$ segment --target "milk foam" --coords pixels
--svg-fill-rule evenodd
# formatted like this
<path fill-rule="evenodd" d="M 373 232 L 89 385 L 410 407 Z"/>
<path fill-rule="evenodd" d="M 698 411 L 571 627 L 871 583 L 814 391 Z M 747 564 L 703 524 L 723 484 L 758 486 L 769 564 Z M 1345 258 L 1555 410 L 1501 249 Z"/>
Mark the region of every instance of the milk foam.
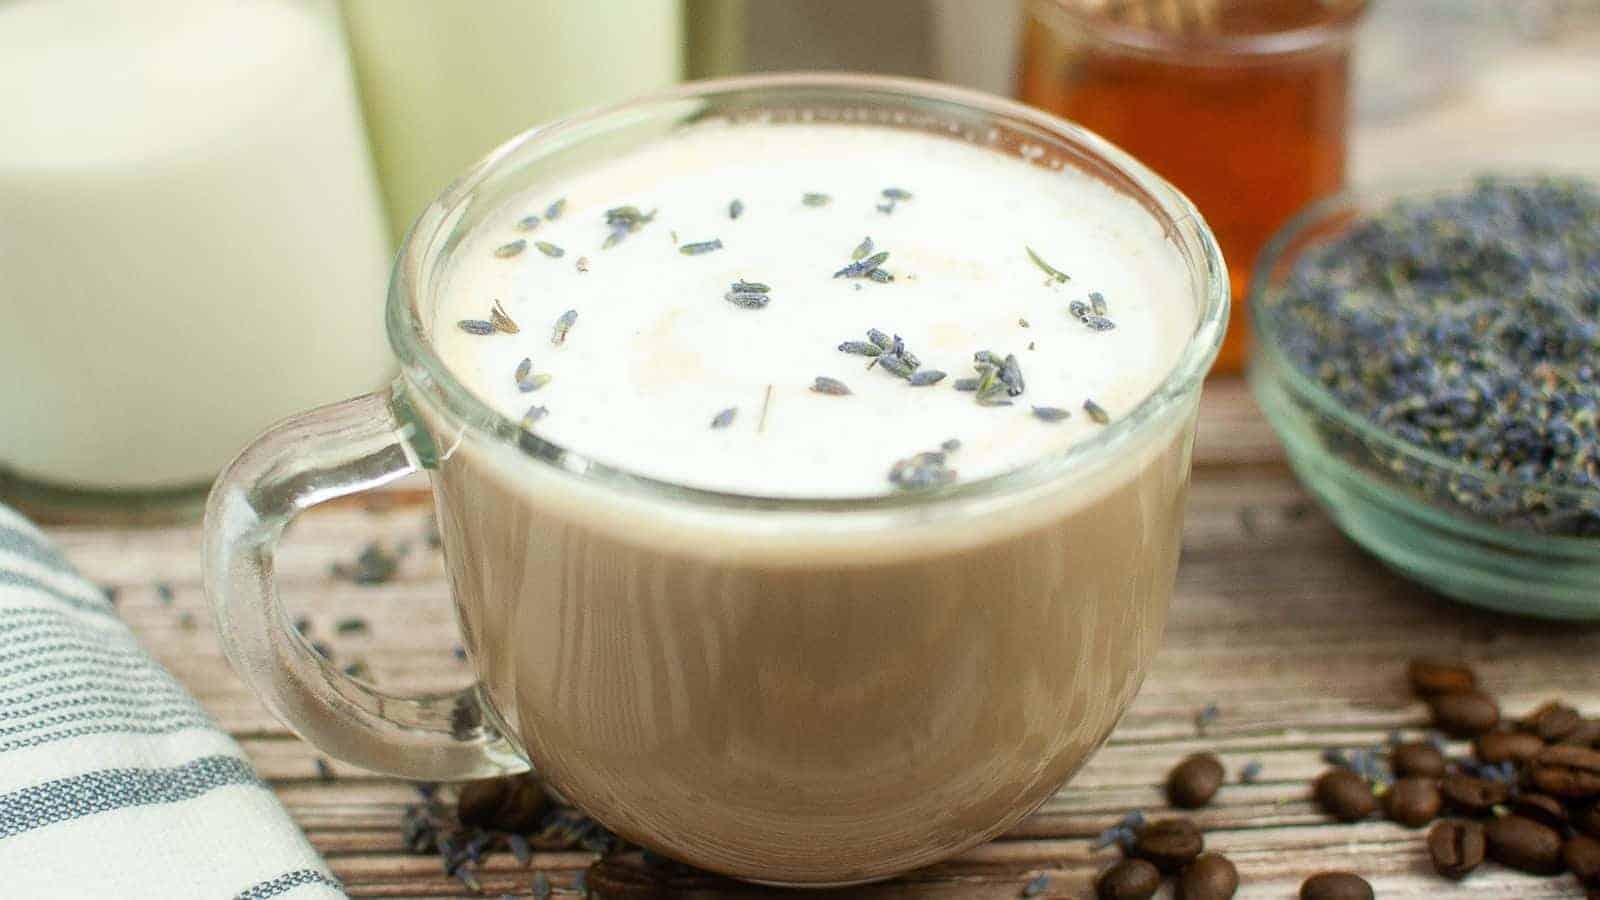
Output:
<path fill-rule="evenodd" d="M 695 127 L 503 206 L 461 246 L 443 289 L 433 341 L 449 368 L 492 407 L 515 420 L 536 404 L 549 412 L 532 427 L 540 436 L 584 456 L 639 474 L 697 487 L 768 496 L 843 497 L 892 492 L 887 474 L 895 461 L 956 438 L 963 445 L 948 460 L 963 481 L 998 474 L 1067 448 L 1104 428 L 1082 410 L 1087 398 L 1119 418 L 1148 396 L 1172 369 L 1195 325 L 1195 312 L 1183 258 L 1143 207 L 1079 172 L 1041 167 L 987 147 L 923 133 L 874 127 L 809 124 L 710 124 Z M 919 388 L 836 348 L 843 341 L 864 341 L 869 327 L 900 335 L 926 368 L 948 373 L 939 384 Z M 1018 356 L 1027 386 L 1011 407 L 982 407 L 953 381 L 973 375 L 972 355 L 981 349 Z M 832 277 L 867 236 L 889 256 L 892 284 Z M 655 219 L 606 250 L 604 210 L 625 205 L 657 211 Z M 1092 291 L 1103 295 L 1116 329 L 1094 332 L 1068 310 Z M 723 299 L 731 283 L 743 279 L 771 285 L 771 302 L 762 309 L 742 309 Z M 487 319 L 496 300 L 521 330 L 515 334 L 470 335 L 455 323 Z M 524 357 L 551 381 L 534 392 L 521 392 L 513 374 Z M 526 232 L 517 223 L 564 196 L 563 214 Z M 810 390 L 817 375 L 842 380 L 852 395 L 831 397 Z M 563 343 L 552 344 L 552 325 L 569 308 L 579 315 Z M 1027 246 L 1073 280 L 1056 283 L 1029 260 Z M 1049 424 L 1032 414 L 1034 405 L 1070 410 L 1069 420 Z M 721 250 L 688 257 L 676 245 L 721 239 Z M 885 213 L 883 189 L 897 187 L 914 195 Z M 498 256 L 495 249 L 520 238 L 529 246 L 515 257 Z M 731 426 L 711 428 L 712 418 L 729 406 L 738 408 Z M 554 259 L 533 246 L 540 239 L 565 253 Z M 807 192 L 829 195 L 826 206 L 804 204 Z M 744 206 L 737 220 L 728 211 L 735 198 Z"/>

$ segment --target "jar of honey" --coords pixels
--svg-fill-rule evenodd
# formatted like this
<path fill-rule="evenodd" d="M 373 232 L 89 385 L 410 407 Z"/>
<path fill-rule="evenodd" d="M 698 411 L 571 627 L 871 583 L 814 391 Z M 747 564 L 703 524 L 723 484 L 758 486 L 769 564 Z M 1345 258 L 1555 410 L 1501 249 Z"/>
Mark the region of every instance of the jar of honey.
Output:
<path fill-rule="evenodd" d="M 1345 176 L 1353 31 L 1367 9 L 1368 0 L 1028 0 L 1026 11 L 1019 91 L 1022 99 L 1082 124 L 1129 151 L 1194 200 L 1216 234 L 1229 266 L 1235 300 L 1244 298 L 1256 255 L 1276 228 L 1305 204 L 1341 188 Z M 1242 366 L 1250 341 L 1242 303 L 1236 302 L 1227 340 L 1213 372 L 1237 372 Z"/>

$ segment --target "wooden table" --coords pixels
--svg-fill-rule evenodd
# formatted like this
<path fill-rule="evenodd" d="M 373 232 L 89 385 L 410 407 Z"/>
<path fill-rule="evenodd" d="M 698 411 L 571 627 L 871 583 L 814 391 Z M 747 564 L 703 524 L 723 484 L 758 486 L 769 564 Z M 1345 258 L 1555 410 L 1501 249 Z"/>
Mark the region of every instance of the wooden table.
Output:
<path fill-rule="evenodd" d="M 1354 826 L 1331 824 L 1308 802 L 1309 780 L 1322 770 L 1321 749 L 1381 744 L 1392 729 L 1421 728 L 1427 711 L 1406 690 L 1403 669 L 1407 657 L 1425 652 L 1469 658 L 1510 714 L 1520 714 L 1550 696 L 1563 696 L 1591 715 L 1600 715 L 1600 629 L 1513 619 L 1452 604 L 1393 576 L 1341 536 L 1290 475 L 1272 436 L 1239 382 L 1220 382 L 1207 389 L 1177 596 L 1164 645 L 1135 704 L 1107 745 L 1071 784 L 1010 834 L 943 865 L 897 881 L 851 892 L 864 897 L 1016 898 L 1040 873 L 1050 876 L 1042 897 L 1087 897 L 1092 879 L 1118 852 L 1091 849 L 1092 838 L 1131 809 L 1161 810 L 1161 781 L 1174 762 L 1193 751 L 1215 750 L 1230 770 L 1230 785 L 1197 818 L 1210 846 L 1235 860 L 1245 882 L 1239 896 L 1289 898 L 1308 873 L 1337 866 L 1363 873 L 1384 897 L 1581 897 L 1572 876 L 1543 880 L 1488 866 L 1459 887 L 1433 876 L 1419 834 L 1379 820 Z M 144 643 L 239 741 L 354 897 L 472 897 L 433 857 L 407 855 L 401 845 L 401 815 L 417 796 L 410 785 L 333 763 L 331 777 L 319 777 L 317 753 L 274 720 L 231 672 L 219 649 L 200 587 L 197 526 L 135 531 L 57 527 L 51 533 L 88 576 L 119 591 L 119 608 Z M 439 556 L 426 542 L 428 499 L 413 481 L 408 488 L 314 511 L 296 524 L 279 561 L 286 598 L 333 647 L 336 662 L 365 661 L 377 683 L 405 691 L 451 688 L 468 681 L 467 666 L 453 655 L 457 642 Z M 374 540 L 410 547 L 395 581 L 363 588 L 329 573 Z M 487 860 L 481 876 L 487 895 L 529 896 L 534 872 L 501 853 Z M 563 888 L 592 861 L 585 852 L 539 854 L 531 866 Z M 756 889 L 713 885 L 687 896 L 724 898 L 757 894 Z M 371 622 L 367 634 L 335 636 L 335 623 L 350 616 Z M 1195 714 L 1212 702 L 1220 713 L 1204 735 L 1197 732 Z M 1249 760 L 1262 764 L 1256 784 L 1231 783 Z"/>

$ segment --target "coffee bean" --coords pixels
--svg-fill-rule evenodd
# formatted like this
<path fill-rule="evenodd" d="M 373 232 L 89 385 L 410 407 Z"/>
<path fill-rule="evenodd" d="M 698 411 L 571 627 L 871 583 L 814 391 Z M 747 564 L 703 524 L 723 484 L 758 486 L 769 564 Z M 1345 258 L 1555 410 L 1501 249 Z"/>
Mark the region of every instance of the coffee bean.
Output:
<path fill-rule="evenodd" d="M 1413 690 L 1418 696 L 1429 697 L 1444 694 L 1472 691 L 1477 687 L 1476 674 L 1463 662 L 1433 658 L 1419 658 L 1411 661 L 1408 668 L 1409 679 Z"/>
<path fill-rule="evenodd" d="M 1161 872 L 1151 863 L 1144 859 L 1124 859 L 1107 869 L 1100 877 L 1096 885 L 1097 897 L 1101 900 L 1148 900 L 1158 891 L 1162 880 Z"/>
<path fill-rule="evenodd" d="M 1562 857 L 1565 864 L 1578 878 L 1580 882 L 1600 887 L 1600 840 L 1584 835 L 1577 835 L 1568 839 L 1563 846 Z"/>
<path fill-rule="evenodd" d="M 1349 872 L 1322 872 L 1309 877 L 1301 886 L 1299 895 L 1302 900 L 1374 900 L 1375 895 L 1371 885 L 1364 879 Z"/>
<path fill-rule="evenodd" d="M 1163 872 L 1169 874 L 1176 873 L 1195 859 L 1203 850 L 1203 837 L 1197 828 L 1188 819 L 1174 818 L 1154 822 L 1142 829 L 1136 837 L 1132 850 L 1132 855 L 1150 862 Z"/>
<path fill-rule="evenodd" d="M 1178 883 L 1177 900 L 1230 900 L 1237 891 L 1239 880 L 1237 869 L 1226 857 L 1216 853 L 1204 853 L 1182 872 Z"/>
<path fill-rule="evenodd" d="M 1572 817 L 1572 822 L 1575 827 L 1591 836 L 1600 838 L 1600 801 L 1580 808 L 1576 809 Z"/>
<path fill-rule="evenodd" d="M 1214 797 L 1226 776 L 1220 760 L 1213 754 L 1203 753 L 1187 757 L 1170 772 L 1167 782 L 1167 796 L 1175 807 L 1193 809 L 1205 806 Z"/>
<path fill-rule="evenodd" d="M 1486 840 L 1483 826 L 1476 822 L 1464 820 L 1446 820 L 1438 823 L 1428 832 L 1427 845 L 1436 871 L 1446 878 L 1459 879 L 1471 873 L 1483 861 L 1486 851 Z"/>
<path fill-rule="evenodd" d="M 1471 738 L 1491 730 L 1499 723 L 1499 709 L 1494 699 L 1479 691 L 1438 695 L 1429 700 L 1434 724 L 1448 735 L 1459 738 Z"/>
<path fill-rule="evenodd" d="M 1424 741 L 1414 741 L 1396 745 L 1390 752 L 1390 765 L 1398 776 L 1407 776 L 1442 777 L 1446 771 L 1446 761 L 1444 755 L 1431 743 Z"/>
<path fill-rule="evenodd" d="M 463 786 L 458 795 L 458 819 L 462 825 L 511 832 L 527 832 L 536 827 L 549 801 L 538 779 L 530 774 L 474 781 Z"/>
<path fill-rule="evenodd" d="M 1407 827 L 1418 828 L 1429 823 L 1438 816 L 1442 803 L 1442 798 L 1435 779 L 1409 775 L 1396 781 L 1385 798 L 1387 812 L 1390 819 Z"/>
<path fill-rule="evenodd" d="M 1484 828 L 1489 857 L 1509 867 L 1537 874 L 1556 874 L 1562 871 L 1562 839 L 1556 831 L 1523 816 L 1510 815 L 1489 821 Z"/>
<path fill-rule="evenodd" d="M 1369 816 L 1377 809 L 1377 802 L 1368 783 L 1349 769 L 1339 767 L 1326 770 L 1314 783 L 1314 797 L 1319 806 L 1332 817 L 1346 822 L 1356 822 Z"/>
<path fill-rule="evenodd" d="M 1589 747 L 1600 748 L 1600 719 L 1585 719 L 1578 728 L 1559 742 L 1563 743 Z"/>
<path fill-rule="evenodd" d="M 1509 787 L 1504 783 L 1459 774 L 1446 777 L 1440 784 L 1441 793 L 1447 806 L 1468 815 L 1482 815 L 1490 812 L 1493 806 L 1505 802 L 1509 796 Z"/>
<path fill-rule="evenodd" d="M 1559 801 L 1547 795 L 1530 793 L 1525 793 L 1511 799 L 1509 803 L 1510 812 L 1523 816 L 1560 831 L 1565 829 L 1568 817 L 1565 809 Z"/>
<path fill-rule="evenodd" d="M 1558 701 L 1549 701 L 1523 718 L 1519 723 L 1521 728 L 1547 742 L 1557 742 L 1577 731 L 1583 724 L 1583 720 L 1579 712 L 1572 707 Z"/>
<path fill-rule="evenodd" d="M 1474 743 L 1474 753 L 1479 761 L 1490 764 L 1498 764 L 1507 760 L 1520 764 L 1529 761 L 1544 749 L 1545 743 L 1536 735 L 1526 732 L 1504 731 L 1494 731 L 1479 736 Z"/>
<path fill-rule="evenodd" d="M 1534 760 L 1531 770 L 1531 782 L 1542 792 L 1570 800 L 1600 796 L 1600 750 L 1564 744 L 1549 746 Z"/>

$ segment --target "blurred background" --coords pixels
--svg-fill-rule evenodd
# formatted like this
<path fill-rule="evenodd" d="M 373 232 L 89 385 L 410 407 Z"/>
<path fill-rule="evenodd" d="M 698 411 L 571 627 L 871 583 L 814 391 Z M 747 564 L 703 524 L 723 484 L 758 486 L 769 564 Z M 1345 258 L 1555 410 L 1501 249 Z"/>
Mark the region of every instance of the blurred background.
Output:
<path fill-rule="evenodd" d="M 492 147 L 537 123 L 695 78 L 795 69 L 855 70 L 937 79 L 1018 98 L 1082 122 L 1135 154 L 1192 196 L 1220 236 L 1240 295 L 1259 244 L 1298 207 L 1345 184 L 1470 169 L 1600 170 L 1600 0 L 519 0 L 0 0 L 0 115 L 7 124 L 0 148 L 0 349 L 11 375 L 0 392 L 0 497 L 49 510 L 188 508 L 234 451 L 270 422 L 297 410 L 375 388 L 392 373 L 380 320 L 389 260 L 408 224 L 434 195 Z M 1245 359 L 1245 328 L 1237 319 L 1218 371 L 1237 372 Z"/>

